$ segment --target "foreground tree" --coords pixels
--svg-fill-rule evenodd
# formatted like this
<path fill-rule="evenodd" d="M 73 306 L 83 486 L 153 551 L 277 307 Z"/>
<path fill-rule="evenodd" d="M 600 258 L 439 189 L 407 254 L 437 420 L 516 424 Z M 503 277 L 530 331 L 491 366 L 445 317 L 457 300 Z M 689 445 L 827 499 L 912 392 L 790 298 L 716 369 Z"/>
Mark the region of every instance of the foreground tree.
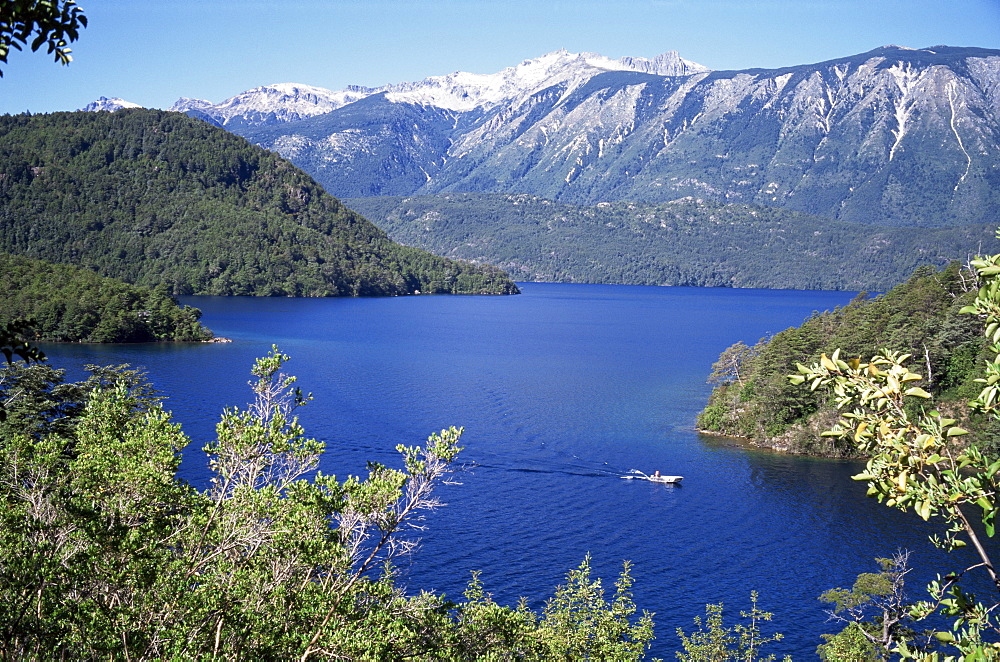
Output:
<path fill-rule="evenodd" d="M 32 362 L 39 363 L 46 360 L 43 352 L 25 339 L 32 333 L 35 325 L 32 321 L 24 320 L 14 320 L 0 326 L 0 351 L 4 356 L 8 365 L 13 364 L 15 356 L 21 359 L 28 365 Z M 0 423 L 6 421 L 8 415 L 7 408 L 8 403 L 0 397 Z"/>
<path fill-rule="evenodd" d="M 906 576 L 909 572 L 909 552 L 900 551 L 891 558 L 876 559 L 881 569 L 876 573 L 860 573 L 851 589 L 832 588 L 820 595 L 820 600 L 834 606 L 827 612 L 831 620 L 845 624 L 845 628 L 840 633 L 822 636 L 827 641 L 816 650 L 822 660 L 889 660 L 898 641 L 914 643 L 921 634 L 913 626 L 913 619 L 904 589 Z M 921 649 L 927 649 L 930 640 L 918 643 Z"/>
<path fill-rule="evenodd" d="M 780 633 L 765 635 L 760 631 L 761 623 L 770 621 L 774 617 L 772 613 L 758 609 L 757 604 L 758 595 L 755 590 L 750 596 L 752 605 L 750 611 L 741 611 L 740 616 L 744 622 L 739 622 L 732 626 L 724 625 L 724 604 L 706 604 L 706 619 L 696 616 L 694 620 L 697 630 L 688 635 L 679 627 L 677 631 L 683 650 L 676 653 L 678 659 L 687 662 L 772 662 L 777 658 L 772 654 L 762 657 L 760 651 L 767 644 L 780 641 L 784 636 Z M 790 657 L 786 656 L 783 662 L 790 662 Z"/>
<path fill-rule="evenodd" d="M 26 44 L 33 53 L 45 46 L 48 54 L 53 55 L 55 62 L 65 65 L 72 61 L 68 44 L 78 39 L 80 30 L 88 25 L 87 18 L 74 0 L 4 0 L 0 5 L 0 63 L 6 65 L 11 48 L 21 51 Z"/>
<path fill-rule="evenodd" d="M 400 446 L 401 469 L 370 463 L 368 476 L 340 479 L 315 471 L 324 445 L 307 437 L 293 414 L 309 400 L 281 370 L 288 358 L 275 348 L 253 367 L 255 400 L 248 408 L 225 411 L 217 428 L 217 439 L 205 447 L 213 474 L 208 490 L 197 490 L 177 478 L 180 452 L 189 442 L 136 373 L 121 369 L 101 371 L 81 385 L 62 384 L 62 375 L 46 366 L 27 366 L 0 380 L 11 402 L 11 416 L 0 428 L 0 659 L 354 659 L 515 660 L 596 659 L 639 660 L 653 637 L 651 616 L 635 618 L 627 565 L 609 603 L 585 561 L 538 616 L 522 604 L 512 609 L 494 604 L 475 577 L 461 605 L 432 594 L 405 595 L 395 583 L 394 561 L 416 544 L 410 535 L 417 512 L 438 506 L 432 490 L 448 479 L 462 430 L 444 429 L 421 447 Z"/>
<path fill-rule="evenodd" d="M 968 659 L 994 659 L 1000 656 L 1000 625 L 996 613 L 1000 603 L 1000 580 L 983 536 L 993 538 L 1000 504 L 1000 462 L 962 439 L 968 432 L 953 419 L 928 406 L 931 395 L 917 384 L 924 378 L 907 367 L 909 356 L 886 350 L 865 363 L 858 359 L 842 360 L 838 351 L 810 366 L 799 365 L 799 374 L 789 377 L 793 383 L 831 390 L 843 419 L 827 434 L 851 441 L 869 458 L 865 471 L 854 478 L 868 483 L 868 494 L 891 507 L 913 512 L 926 521 L 935 516 L 945 522 L 944 532 L 931 538 L 934 544 L 949 551 L 971 545 L 979 561 L 968 567 L 938 576 L 927 588 L 931 599 L 911 606 L 911 614 L 917 622 L 936 612 L 954 618 L 952 629 L 935 633 L 946 655 L 953 650 Z M 973 260 L 982 285 L 974 302 L 960 312 L 981 316 L 994 358 L 985 367 L 980 396 L 970 404 L 984 417 L 997 419 L 1000 398 L 1000 254 Z M 923 655 L 938 660 L 943 653 L 914 650 L 905 636 L 885 644 L 905 659 Z M 973 573 L 984 573 L 993 591 L 974 597 L 961 584 Z"/>

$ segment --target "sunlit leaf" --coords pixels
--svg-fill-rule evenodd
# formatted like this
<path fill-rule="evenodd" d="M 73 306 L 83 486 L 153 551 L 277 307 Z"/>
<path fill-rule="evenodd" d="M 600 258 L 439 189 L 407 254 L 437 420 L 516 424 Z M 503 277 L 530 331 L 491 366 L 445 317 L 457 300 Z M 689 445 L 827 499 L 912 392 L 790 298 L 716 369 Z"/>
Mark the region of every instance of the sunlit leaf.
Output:
<path fill-rule="evenodd" d="M 836 364 L 824 353 L 820 358 L 820 362 L 823 367 L 830 371 L 837 371 L 838 369 Z"/>
<path fill-rule="evenodd" d="M 854 438 L 855 442 L 858 442 L 862 436 L 868 428 L 868 423 L 863 421 L 858 426 L 855 433 Z"/>

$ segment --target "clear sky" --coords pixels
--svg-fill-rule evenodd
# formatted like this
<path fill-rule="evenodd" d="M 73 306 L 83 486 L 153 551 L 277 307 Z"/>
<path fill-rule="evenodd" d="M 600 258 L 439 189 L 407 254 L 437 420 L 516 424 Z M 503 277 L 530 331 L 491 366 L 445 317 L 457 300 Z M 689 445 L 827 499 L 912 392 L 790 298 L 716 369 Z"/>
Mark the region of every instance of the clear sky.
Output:
<path fill-rule="evenodd" d="M 1000 0 L 77 0 L 91 22 L 73 47 L 74 63 L 62 68 L 43 53 L 13 53 L 0 81 L 0 113 L 43 112 L 77 109 L 101 96 L 118 97 L 149 107 L 166 108 L 182 95 L 217 102 L 256 86 L 282 82 L 296 82 L 337 90 L 351 84 L 375 86 L 461 71 L 491 73 L 554 50 L 589 51 L 612 57 L 631 56 L 652 57 L 667 50 L 714 69 L 770 68 L 818 62 L 893 44 L 917 48 L 941 44 L 1000 49 Z"/>

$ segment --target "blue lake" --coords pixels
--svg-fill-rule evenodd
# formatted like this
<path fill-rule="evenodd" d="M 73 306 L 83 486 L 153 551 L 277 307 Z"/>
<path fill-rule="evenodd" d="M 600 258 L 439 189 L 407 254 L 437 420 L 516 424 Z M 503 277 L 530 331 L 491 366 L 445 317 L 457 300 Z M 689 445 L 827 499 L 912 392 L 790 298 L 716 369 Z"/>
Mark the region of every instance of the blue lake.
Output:
<path fill-rule="evenodd" d="M 395 445 L 420 443 L 432 432 L 451 425 L 465 426 L 459 483 L 438 492 L 448 505 L 425 516 L 422 545 L 405 567 L 403 582 L 412 591 L 429 588 L 458 598 L 474 569 L 497 600 L 511 605 L 522 595 L 536 608 L 589 552 L 596 573 L 610 590 L 625 558 L 632 561 L 637 605 L 656 614 L 655 655 L 672 659 L 678 625 L 689 631 L 706 603 L 724 602 L 729 617 L 749 607 L 749 592 L 758 590 L 760 608 L 775 612 L 773 626 L 786 637 L 767 651 L 812 659 L 821 633 L 835 631 L 816 596 L 828 588 L 851 585 L 857 573 L 875 570 L 873 559 L 905 548 L 912 551 L 911 597 L 918 598 L 934 570 L 959 567 L 927 542 L 928 524 L 865 499 L 863 486 L 849 479 L 861 465 L 751 451 L 727 440 L 698 435 L 693 424 L 711 389 L 704 381 L 721 350 L 741 339 L 748 344 L 800 322 L 814 311 L 846 304 L 854 294 L 842 292 L 669 288 L 525 283 L 520 297 L 413 297 L 382 299 L 286 299 L 183 297 L 183 302 L 203 309 L 205 325 L 234 343 L 202 345 L 45 346 L 51 362 L 76 374 L 84 363 L 143 365 L 193 442 L 184 458 L 184 477 L 197 484 L 206 480 L 203 446 L 224 408 L 248 403 L 249 366 L 274 343 L 293 358 L 286 367 L 316 399 L 300 412 L 308 434 L 327 443 L 322 470 L 342 476 L 364 474 L 367 460 L 399 466 Z M 680 487 L 619 478 L 631 469 L 684 475 Z"/>

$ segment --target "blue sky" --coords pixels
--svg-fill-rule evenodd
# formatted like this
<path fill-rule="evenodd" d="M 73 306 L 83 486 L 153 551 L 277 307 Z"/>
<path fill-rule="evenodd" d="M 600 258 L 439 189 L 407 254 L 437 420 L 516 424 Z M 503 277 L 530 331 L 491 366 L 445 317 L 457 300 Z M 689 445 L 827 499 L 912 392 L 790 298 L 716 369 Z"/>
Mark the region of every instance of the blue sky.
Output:
<path fill-rule="evenodd" d="M 217 102 L 254 86 L 294 81 L 336 90 L 351 84 L 374 86 L 459 71 L 490 73 L 554 50 L 589 51 L 616 58 L 626 55 L 648 57 L 669 50 L 714 69 L 769 68 L 816 62 L 866 51 L 888 43 L 918 48 L 940 44 L 1000 48 L 1000 0 L 207 0 L 79 0 L 91 23 L 72 47 L 75 61 L 63 68 L 43 53 L 13 53 L 0 81 L 0 113 L 72 111 L 101 96 L 117 96 L 150 107 L 166 108 L 183 95 Z"/>

